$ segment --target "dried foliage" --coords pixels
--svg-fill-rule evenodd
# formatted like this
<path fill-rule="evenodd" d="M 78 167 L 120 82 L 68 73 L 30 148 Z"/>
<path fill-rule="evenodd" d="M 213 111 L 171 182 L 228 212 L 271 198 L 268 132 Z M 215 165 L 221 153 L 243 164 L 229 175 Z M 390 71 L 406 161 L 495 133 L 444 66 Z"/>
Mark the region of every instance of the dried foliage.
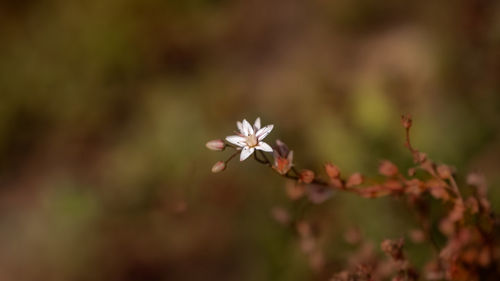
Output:
<path fill-rule="evenodd" d="M 429 243 L 435 251 L 435 255 L 420 272 L 413 266 L 404 251 L 404 238 L 384 240 L 379 247 L 389 259 L 383 259 L 375 254 L 373 244 L 361 236 L 358 229 L 352 229 L 345 233 L 345 240 L 350 244 L 356 245 L 358 250 L 347 258 L 348 267 L 344 270 L 334 274 L 330 281 L 373 280 L 432 280 L 499 280 L 500 274 L 498 232 L 499 219 L 492 213 L 487 195 L 487 187 L 485 179 L 478 173 L 467 174 L 467 186 L 473 191 L 465 198 L 457 184 L 454 169 L 448 165 L 435 163 L 424 153 L 413 147 L 410 140 L 410 131 L 413 123 L 410 116 L 404 115 L 401 120 L 405 133 L 405 144 L 412 156 L 415 165 L 409 169 L 405 175 L 400 168 L 389 160 L 381 161 L 377 170 L 384 180 L 368 180 L 360 173 L 355 173 L 343 178 L 340 168 L 330 162 L 323 165 L 326 178 L 321 178 L 318 173 L 308 169 L 296 170 L 293 163 L 293 154 L 283 142 L 278 140 L 274 150 L 274 162 L 269 161 L 264 153 L 260 151 L 262 158 L 255 156 L 257 161 L 274 169 L 278 174 L 291 180 L 286 185 L 286 193 L 291 200 L 296 200 L 306 197 L 310 203 L 321 204 L 331 197 L 334 191 L 353 193 L 365 198 L 375 198 L 391 196 L 401 199 L 413 210 L 421 228 L 408 230 L 411 241 L 415 243 Z M 298 238 L 299 245 L 314 270 L 324 270 L 328 263 L 321 247 L 320 229 L 314 227 L 314 222 L 303 220 L 303 214 L 299 213 L 296 218 L 283 207 L 277 207 L 272 210 L 272 216 L 282 225 L 293 225 Z M 437 199 L 445 210 L 441 218 L 431 218 L 429 212 L 430 204 Z M 436 225 L 446 241 L 438 244 L 433 237 L 431 225 Z M 223 163 L 227 164 L 234 156 L 229 159 Z"/>

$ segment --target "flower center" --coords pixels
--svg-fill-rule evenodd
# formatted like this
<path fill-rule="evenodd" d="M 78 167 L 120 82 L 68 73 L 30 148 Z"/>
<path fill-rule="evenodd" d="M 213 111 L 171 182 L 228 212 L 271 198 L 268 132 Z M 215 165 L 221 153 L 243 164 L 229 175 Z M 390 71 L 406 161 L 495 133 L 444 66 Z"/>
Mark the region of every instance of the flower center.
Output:
<path fill-rule="evenodd" d="M 246 139 L 246 143 L 247 143 L 249 147 L 253 147 L 257 146 L 258 142 L 258 140 L 256 136 L 252 134 L 253 135 L 249 135 Z"/>

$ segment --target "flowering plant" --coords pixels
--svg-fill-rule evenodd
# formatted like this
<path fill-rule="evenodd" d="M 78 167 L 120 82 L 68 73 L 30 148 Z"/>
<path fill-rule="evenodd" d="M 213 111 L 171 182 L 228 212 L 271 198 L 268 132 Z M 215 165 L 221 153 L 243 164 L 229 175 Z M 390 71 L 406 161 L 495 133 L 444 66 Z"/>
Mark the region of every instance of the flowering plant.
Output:
<path fill-rule="evenodd" d="M 273 130 L 273 124 L 261 128 L 259 117 L 252 126 L 248 121 L 236 122 L 239 132 L 222 140 L 214 140 L 207 143 L 208 149 L 220 151 L 228 147 L 236 150 L 226 161 L 219 161 L 212 168 L 212 172 L 222 172 L 229 162 L 239 153 L 241 162 L 253 154 L 256 161 L 271 168 L 279 175 L 291 180 L 285 187 L 290 200 L 305 199 L 313 205 L 322 203 L 330 198 L 334 191 L 349 192 L 365 198 L 374 198 L 391 196 L 404 199 L 406 203 L 414 212 L 420 228 L 411 231 L 410 236 L 413 241 L 430 243 L 435 251 L 435 255 L 420 272 L 411 263 L 404 251 L 404 238 L 388 239 L 381 243 L 381 249 L 390 259 L 382 261 L 373 258 L 373 254 L 366 254 L 367 243 L 355 228 L 346 234 L 346 241 L 359 245 L 361 256 L 351 260 L 356 261 L 345 270 L 332 275 L 331 281 L 366 280 L 384 280 L 392 276 L 392 280 L 417 280 L 421 277 L 426 280 L 500 280 L 500 265 L 499 261 L 500 249 L 498 241 L 499 227 L 499 220 L 492 211 L 487 195 L 487 187 L 484 179 L 480 174 L 472 173 L 467 176 L 467 184 L 474 190 L 465 198 L 457 183 L 455 172 L 450 166 L 435 163 L 424 153 L 413 147 L 410 141 L 411 117 L 404 114 L 401 119 L 405 134 L 405 145 L 411 153 L 415 165 L 405 173 L 389 160 L 381 161 L 377 171 L 384 177 L 382 181 L 368 180 L 360 173 L 354 173 L 345 178 L 338 167 L 331 163 L 324 164 L 325 177 L 321 178 L 318 174 L 308 169 L 297 170 L 293 162 L 293 153 L 284 142 L 277 140 L 273 148 L 262 140 Z M 320 271 L 325 269 L 327 262 L 317 242 L 319 235 L 312 222 L 305 220 L 300 214 L 293 218 L 286 208 L 274 208 L 272 214 L 278 222 L 292 227 L 297 234 L 302 249 L 309 259 L 313 269 Z M 431 218 L 429 212 L 431 198 L 439 200 L 446 207 L 446 212 L 436 220 Z M 438 243 L 433 236 L 434 224 L 445 239 L 445 243 Z M 270 161 L 264 152 L 273 152 L 274 161 Z M 423 176 L 417 176 L 417 171 L 423 171 Z"/>

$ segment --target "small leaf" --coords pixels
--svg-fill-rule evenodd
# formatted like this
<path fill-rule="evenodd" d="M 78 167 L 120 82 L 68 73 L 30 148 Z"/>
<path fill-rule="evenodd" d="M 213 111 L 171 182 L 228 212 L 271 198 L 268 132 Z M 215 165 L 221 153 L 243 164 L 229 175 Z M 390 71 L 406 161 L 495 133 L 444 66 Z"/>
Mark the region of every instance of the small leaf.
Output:
<path fill-rule="evenodd" d="M 305 169 L 300 172 L 300 181 L 304 182 L 305 183 L 311 183 L 314 179 L 315 175 L 313 171 Z"/>
<path fill-rule="evenodd" d="M 364 179 L 361 173 L 353 173 L 348 179 L 346 185 L 348 187 L 350 187 L 362 184 L 364 180 Z"/>
<path fill-rule="evenodd" d="M 326 163 L 325 166 L 325 170 L 328 176 L 332 179 L 336 179 L 340 177 L 340 171 L 337 166 L 330 163 Z"/>
<path fill-rule="evenodd" d="M 396 176 L 399 172 L 399 171 L 396 165 L 391 162 L 387 160 L 385 160 L 380 163 L 379 168 L 378 170 L 380 174 L 385 176 L 388 177 L 392 177 Z"/>

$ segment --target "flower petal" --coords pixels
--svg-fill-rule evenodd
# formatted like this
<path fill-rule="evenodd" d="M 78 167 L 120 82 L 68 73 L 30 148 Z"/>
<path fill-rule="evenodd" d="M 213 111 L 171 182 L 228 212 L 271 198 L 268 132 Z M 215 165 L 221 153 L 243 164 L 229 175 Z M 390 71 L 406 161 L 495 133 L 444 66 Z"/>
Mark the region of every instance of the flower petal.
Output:
<path fill-rule="evenodd" d="M 290 151 L 287 157 L 287 158 L 290 164 L 291 163 L 293 166 L 293 151 Z"/>
<path fill-rule="evenodd" d="M 261 122 L 260 117 L 257 117 L 256 121 L 255 119 L 254 128 L 255 130 L 259 130 L 261 127 Z"/>
<path fill-rule="evenodd" d="M 243 126 L 243 133 L 245 136 L 249 136 L 249 135 L 254 133 L 253 127 L 250 124 L 246 119 L 244 119 L 242 124 Z"/>
<path fill-rule="evenodd" d="M 242 161 L 246 159 L 254 152 L 255 148 L 250 148 L 247 146 L 243 148 L 240 155 L 240 161 Z"/>
<path fill-rule="evenodd" d="M 265 138 L 272 130 L 274 126 L 274 125 L 271 124 L 264 127 L 257 131 L 256 135 L 259 141 Z"/>
<path fill-rule="evenodd" d="M 243 126 L 241 122 L 239 121 L 237 121 L 237 126 L 241 134 L 242 133 L 243 135 Z"/>
<path fill-rule="evenodd" d="M 254 148 L 264 151 L 269 152 L 273 152 L 273 150 L 271 146 L 264 142 L 259 142 L 259 144 Z"/>
<path fill-rule="evenodd" d="M 238 146 L 242 147 L 246 146 L 246 138 L 236 135 L 232 135 L 234 136 L 227 136 L 226 139 L 229 142 Z"/>

